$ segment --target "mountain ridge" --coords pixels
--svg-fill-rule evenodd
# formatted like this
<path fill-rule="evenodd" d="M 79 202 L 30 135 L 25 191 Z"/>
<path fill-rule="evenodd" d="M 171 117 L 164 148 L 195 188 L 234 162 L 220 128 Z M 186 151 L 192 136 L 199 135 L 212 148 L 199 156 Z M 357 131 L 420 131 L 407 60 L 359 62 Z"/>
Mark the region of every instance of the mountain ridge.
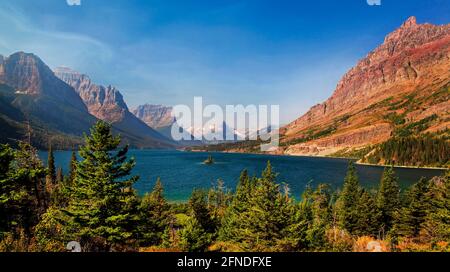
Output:
<path fill-rule="evenodd" d="M 24 139 L 26 134 L 31 132 L 32 143 L 39 148 L 47 149 L 50 143 L 57 149 L 71 149 L 83 143 L 83 133 L 88 131 L 98 119 L 89 113 L 88 108 L 82 99 L 74 89 L 56 76 L 50 68 L 37 55 L 21 52 L 17 52 L 8 57 L 0 56 L 0 115 L 0 124 L 2 125 L 1 142 L 15 145 L 19 141 Z M 129 144 L 133 147 L 144 148 L 163 148 L 174 147 L 171 142 L 157 133 L 153 135 L 143 133 L 129 133 L 128 130 L 132 123 L 123 124 L 117 121 L 113 126 L 114 133 L 122 135 L 124 144 Z M 143 126 L 148 127 L 138 120 L 135 121 Z"/>
<path fill-rule="evenodd" d="M 381 111 L 381 105 L 375 105 L 390 98 L 394 103 L 398 100 L 405 100 L 407 95 L 414 95 L 418 99 L 437 92 L 443 88 L 448 88 L 450 73 L 450 25 L 437 26 L 429 24 L 417 24 L 416 17 L 410 17 L 401 27 L 386 36 L 384 43 L 371 52 L 344 75 L 331 96 L 323 103 L 314 106 L 305 114 L 281 129 L 282 141 L 284 145 L 282 153 L 297 155 L 329 155 L 344 148 L 362 147 L 371 144 L 378 144 L 390 138 L 395 128 L 389 120 L 385 120 Z M 392 112 L 408 115 L 407 122 L 417 119 L 423 119 L 437 112 L 442 121 L 446 123 L 442 129 L 448 129 L 448 103 L 435 103 L 429 101 L 426 106 L 434 106 L 436 110 L 427 113 L 418 109 L 409 111 L 404 108 Z M 309 134 L 313 129 L 315 133 L 323 133 L 312 140 Z"/>
<path fill-rule="evenodd" d="M 85 104 L 89 112 L 97 118 L 113 124 L 117 128 L 129 134 L 135 135 L 137 137 L 141 137 L 144 142 L 146 137 L 149 140 L 158 140 L 164 145 L 169 146 L 174 144 L 170 139 L 159 133 L 132 114 L 129 109 L 122 95 L 118 89 L 110 85 L 106 86 L 95 84 L 88 75 L 77 72 L 67 67 L 57 67 L 54 72 L 56 76 L 74 88 Z"/>
<path fill-rule="evenodd" d="M 345 73 L 328 99 L 322 103 L 312 106 L 306 113 L 287 125 L 280 128 L 280 147 L 268 153 L 291 155 L 344 157 L 359 158 L 362 162 L 376 164 L 395 164 L 399 162 L 415 166 L 441 166 L 449 164 L 450 142 L 450 24 L 442 25 L 433 25 L 428 23 L 418 24 L 416 17 L 410 17 L 398 28 L 387 35 L 382 44 L 370 52 Z M 260 152 L 259 148 L 260 142 L 245 142 L 226 144 L 197 149 L 233 152 Z M 404 159 L 409 151 L 411 160 Z M 434 150 L 432 144 L 438 145 L 438 150 Z M 393 157 L 386 158 L 386 153 Z"/>

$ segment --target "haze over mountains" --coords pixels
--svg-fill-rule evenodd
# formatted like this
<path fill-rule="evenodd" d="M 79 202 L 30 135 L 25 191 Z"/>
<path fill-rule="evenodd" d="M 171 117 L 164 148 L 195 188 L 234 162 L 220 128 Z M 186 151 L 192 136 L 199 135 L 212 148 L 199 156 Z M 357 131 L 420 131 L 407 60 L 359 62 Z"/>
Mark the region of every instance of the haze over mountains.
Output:
<path fill-rule="evenodd" d="M 25 137 L 28 131 L 28 123 L 32 129 L 32 143 L 41 148 L 46 148 L 50 142 L 57 148 L 71 148 L 81 143 L 83 133 L 88 132 L 90 127 L 99 119 L 113 123 L 113 132 L 122 134 L 124 142 L 139 148 L 156 148 L 173 147 L 173 142 L 151 129 L 129 112 L 119 92 L 111 87 L 105 88 L 91 83 L 87 76 L 79 76 L 78 92 L 71 86 L 57 77 L 51 69 L 38 57 L 32 54 L 19 52 L 7 57 L 0 56 L 0 107 L 1 141 L 14 144 Z M 73 75 L 71 83 L 75 84 L 77 78 Z"/>

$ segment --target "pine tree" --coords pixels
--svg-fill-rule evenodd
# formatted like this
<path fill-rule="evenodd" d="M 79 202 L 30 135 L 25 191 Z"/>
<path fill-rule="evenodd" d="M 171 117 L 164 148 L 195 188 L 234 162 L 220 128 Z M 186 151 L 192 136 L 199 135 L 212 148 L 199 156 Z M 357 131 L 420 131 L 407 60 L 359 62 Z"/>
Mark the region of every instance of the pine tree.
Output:
<path fill-rule="evenodd" d="M 50 184 L 48 185 L 54 185 L 56 182 L 56 173 L 55 160 L 52 146 L 50 144 L 48 151 L 48 162 L 47 160 L 48 170 L 47 180 Z"/>
<path fill-rule="evenodd" d="M 77 162 L 77 157 L 75 151 L 72 151 L 70 163 L 69 167 L 68 184 L 73 184 L 74 179 L 75 181 L 76 172 L 76 168 L 78 161 Z"/>
<path fill-rule="evenodd" d="M 11 193 L 14 189 L 15 181 L 10 178 L 11 165 L 14 159 L 14 153 L 12 149 L 7 145 L 0 145 L 0 236 L 2 236 L 2 233 L 8 231 L 11 227 L 13 211 L 11 209 L 13 199 L 11 199 L 12 194 Z"/>
<path fill-rule="evenodd" d="M 165 249 L 169 249 L 174 247 L 176 243 L 175 232 L 175 231 L 172 227 L 168 226 L 167 226 L 164 231 L 161 237 L 162 243 L 161 241 L 160 247 Z"/>
<path fill-rule="evenodd" d="M 20 142 L 19 145 L 19 150 L 14 151 L 7 146 L 0 146 L 0 167 L 2 171 L 0 174 L 0 208 L 3 212 L 0 216 L 0 222 L 6 230 L 23 231 L 24 235 L 29 238 L 32 234 L 33 228 L 37 223 L 41 215 L 45 210 L 47 205 L 47 201 L 44 188 L 45 178 L 47 172 L 37 154 L 37 150 L 27 143 Z"/>
<path fill-rule="evenodd" d="M 431 186 L 428 195 L 430 202 L 430 208 L 423 224 L 421 235 L 430 242 L 434 244 L 441 241 L 450 242 L 450 171 L 448 171 L 443 177 L 437 178 L 433 178 L 431 181 Z"/>
<path fill-rule="evenodd" d="M 311 219 L 309 227 L 306 231 L 306 237 L 308 244 L 308 248 L 315 250 L 323 250 L 327 249 L 328 245 L 328 241 L 326 237 L 326 231 L 331 227 L 332 217 L 332 194 L 329 185 L 325 184 L 320 184 L 315 191 L 309 192 L 309 197 L 310 217 Z"/>
<path fill-rule="evenodd" d="M 413 185 L 408 192 L 405 201 L 404 206 L 397 212 L 395 220 L 395 229 L 398 234 L 402 236 L 409 237 L 417 237 L 419 234 L 426 217 L 430 210 L 430 205 L 428 197 L 429 187 L 429 181 L 424 178 L 422 178 L 419 182 Z"/>
<path fill-rule="evenodd" d="M 262 178 L 258 179 L 249 199 L 249 210 L 241 214 L 242 226 L 241 232 L 245 238 L 242 244 L 243 248 L 254 250 L 271 250 L 286 234 L 287 228 L 289 225 L 288 215 L 291 211 L 291 199 L 287 200 L 285 196 L 280 191 L 279 185 L 275 181 L 277 175 L 272 171 L 271 163 L 269 161 L 266 168 L 262 174 Z"/>
<path fill-rule="evenodd" d="M 69 197 L 69 187 L 65 183 L 65 179 L 62 168 L 60 167 L 59 166 L 56 172 L 56 181 L 55 183 L 52 187 L 51 185 L 51 189 L 48 193 L 50 194 L 50 205 L 56 207 L 62 208 L 67 206 Z"/>
<path fill-rule="evenodd" d="M 375 199 L 369 192 L 363 189 L 361 190 L 358 204 L 357 208 L 358 220 L 354 229 L 353 234 L 357 236 L 369 236 L 376 237 L 378 234 L 378 225 L 379 225 L 378 221 L 379 215 Z"/>
<path fill-rule="evenodd" d="M 63 171 L 61 167 L 58 167 L 56 173 L 56 184 L 60 185 L 61 184 L 64 182 L 64 176 Z"/>
<path fill-rule="evenodd" d="M 139 208 L 141 221 L 139 229 L 139 234 L 141 245 L 148 246 L 159 245 L 162 241 L 162 236 L 170 221 L 170 207 L 164 197 L 164 190 L 159 177 L 152 191 L 152 192 L 146 194 L 142 200 Z"/>
<path fill-rule="evenodd" d="M 189 201 L 189 207 L 192 215 L 200 225 L 204 231 L 211 234 L 216 232 L 218 226 L 218 222 L 211 216 L 211 212 L 208 208 L 207 198 L 207 194 L 204 190 L 200 190 L 196 189 L 198 190 L 194 190 Z"/>
<path fill-rule="evenodd" d="M 291 205 L 291 212 L 289 218 L 287 218 L 289 221 L 288 225 L 285 230 L 285 236 L 278 243 L 278 248 L 282 251 L 300 251 L 307 250 L 311 245 L 311 238 L 309 230 L 310 230 L 313 223 L 313 218 L 312 207 L 311 202 L 308 196 L 304 193 L 301 201 L 296 205 Z"/>
<path fill-rule="evenodd" d="M 211 234 L 205 231 L 201 224 L 196 218 L 192 216 L 188 221 L 185 227 L 179 232 L 180 240 L 179 244 L 182 250 L 189 252 L 202 252 L 206 251 L 208 247 L 211 243 Z"/>
<path fill-rule="evenodd" d="M 248 170 L 242 170 L 236 189 L 236 193 L 234 195 L 231 203 L 227 209 L 224 215 L 219 232 L 219 240 L 224 241 L 233 241 L 237 243 L 241 242 L 244 237 L 241 236 L 239 231 L 241 228 L 241 222 L 240 215 L 245 212 L 249 210 L 249 199 L 251 195 L 252 188 L 251 179 L 248 174 Z"/>
<path fill-rule="evenodd" d="M 91 134 L 85 137 L 86 144 L 80 150 L 81 161 L 76 166 L 76 174 L 68 206 L 65 210 L 71 219 L 69 223 L 70 227 L 75 227 L 79 231 L 73 235 L 88 250 L 110 250 L 115 247 L 122 246 L 135 235 L 138 216 L 137 209 L 137 196 L 132 187 L 139 177 L 130 175 L 135 163 L 134 158 L 127 160 L 128 146 L 118 149 L 120 142 L 120 136 L 112 136 L 111 125 L 100 120 L 91 130 Z"/>
<path fill-rule="evenodd" d="M 376 201 L 377 207 L 380 213 L 380 217 L 381 229 L 386 235 L 390 229 L 391 229 L 394 221 L 394 216 L 400 207 L 400 189 L 398 183 L 398 179 L 395 175 L 393 167 L 385 169 L 383 173 L 380 185 L 378 192 Z"/>
<path fill-rule="evenodd" d="M 227 207 L 228 207 L 232 198 L 231 194 L 226 188 L 222 179 L 218 179 L 217 184 L 211 188 L 208 192 L 207 200 L 208 208 L 211 212 L 212 217 L 216 220 L 220 220 L 223 216 Z"/>
<path fill-rule="evenodd" d="M 355 232 L 357 227 L 360 215 L 358 212 L 358 206 L 360 202 L 361 190 L 362 190 L 356 173 L 356 169 L 353 162 L 349 162 L 348 171 L 344 181 L 342 192 L 341 192 L 337 201 L 337 215 L 339 226 L 344 229 L 351 233 Z"/>

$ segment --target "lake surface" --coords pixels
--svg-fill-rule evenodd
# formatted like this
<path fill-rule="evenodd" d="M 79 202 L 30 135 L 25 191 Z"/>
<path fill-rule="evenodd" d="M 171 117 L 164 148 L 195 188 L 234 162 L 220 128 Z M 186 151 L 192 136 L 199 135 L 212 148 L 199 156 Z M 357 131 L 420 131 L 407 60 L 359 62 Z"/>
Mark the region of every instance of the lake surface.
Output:
<path fill-rule="evenodd" d="M 140 180 L 134 185 L 140 194 L 144 194 L 152 189 L 159 176 L 164 184 L 166 198 L 171 201 L 186 201 L 194 188 L 210 188 L 219 178 L 224 181 L 226 187 L 234 190 L 241 171 L 246 168 L 251 175 L 260 175 L 269 159 L 275 171 L 279 173 L 278 181 L 289 184 L 293 197 L 299 198 L 309 181 L 314 185 L 321 183 L 327 183 L 336 188 L 342 186 L 349 160 L 343 159 L 282 156 L 247 154 L 209 153 L 153 150 L 132 150 L 128 153 L 135 157 L 137 164 L 133 173 L 140 176 Z M 395 168 L 400 181 L 400 185 L 404 188 L 416 182 L 422 177 L 428 178 L 443 174 L 442 170 Z M 357 170 L 361 184 L 368 189 L 377 188 L 383 171 L 383 167 L 357 165 Z M 57 151 L 55 155 L 56 166 L 63 168 L 64 172 L 68 171 L 71 153 L 67 151 Z M 210 154 L 214 157 L 215 164 L 206 166 L 202 163 Z M 39 152 L 45 163 L 47 156 L 47 152 Z"/>

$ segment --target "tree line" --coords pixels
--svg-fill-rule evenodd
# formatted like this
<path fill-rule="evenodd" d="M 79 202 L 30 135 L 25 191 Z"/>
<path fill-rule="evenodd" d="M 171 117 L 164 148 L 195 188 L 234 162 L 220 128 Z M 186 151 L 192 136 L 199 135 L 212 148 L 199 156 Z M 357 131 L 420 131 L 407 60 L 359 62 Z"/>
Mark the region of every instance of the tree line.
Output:
<path fill-rule="evenodd" d="M 350 162 L 342 189 L 336 191 L 326 184 L 319 185 L 315 188 L 308 186 L 298 202 L 290 195 L 288 186 L 279 184 L 269 161 L 261 176 L 250 176 L 246 170 L 242 171 L 235 191 L 228 190 L 221 181 L 208 190 L 194 190 L 187 204 L 172 204 L 165 199 L 162 182 L 158 179 L 152 191 L 140 198 L 132 186 L 140 178 L 131 174 L 136 160 L 127 156 L 128 147 L 120 147 L 120 137 L 112 135 L 110 124 L 100 121 L 91 130 L 79 152 L 80 161 L 73 152 L 68 175 L 64 175 L 62 170 L 55 167 L 53 149 L 49 149 L 47 166 L 38 158 L 37 151 L 28 143 L 21 143 L 17 150 L 5 145 L 0 145 L 0 251 L 65 251 L 69 241 L 77 241 L 84 251 L 188 251 L 192 252 L 219 251 L 365 251 L 369 241 L 378 241 L 384 250 L 401 251 L 450 251 L 450 174 L 428 180 L 422 179 L 404 192 L 400 188 L 393 168 L 386 168 L 376 191 L 368 191 L 360 185 L 355 166 Z"/>
<path fill-rule="evenodd" d="M 381 163 L 388 165 L 398 165 L 423 166 L 448 166 L 450 161 L 450 146 L 448 137 L 436 137 L 427 134 L 420 136 L 395 137 L 382 144 L 374 150 L 376 151 L 371 153 L 363 159 L 363 161 L 376 164 Z"/>

